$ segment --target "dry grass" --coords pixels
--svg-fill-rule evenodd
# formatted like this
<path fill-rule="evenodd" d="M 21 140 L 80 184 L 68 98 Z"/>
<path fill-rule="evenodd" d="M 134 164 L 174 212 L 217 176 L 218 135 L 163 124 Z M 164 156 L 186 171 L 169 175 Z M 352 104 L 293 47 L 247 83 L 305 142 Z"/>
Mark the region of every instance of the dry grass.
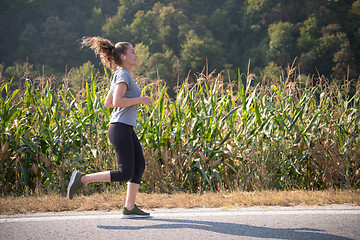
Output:
<path fill-rule="evenodd" d="M 302 191 L 269 191 L 247 192 L 217 193 L 191 194 L 182 193 L 170 194 L 149 194 L 139 193 L 137 203 L 147 209 L 158 208 L 194 208 L 198 207 L 217 208 L 230 208 L 256 206 L 283 206 L 306 205 L 348 204 L 360 205 L 360 191 L 337 191 L 333 190 L 323 191 Z M 53 195 L 34 196 L 24 197 L 4 197 L 0 199 L 0 214 L 8 215 L 41 212 L 80 211 L 109 211 L 122 209 L 125 201 L 125 193 L 105 193 L 101 194 L 95 194 L 88 196 L 77 196 L 72 200 L 68 200 L 65 196 Z"/>

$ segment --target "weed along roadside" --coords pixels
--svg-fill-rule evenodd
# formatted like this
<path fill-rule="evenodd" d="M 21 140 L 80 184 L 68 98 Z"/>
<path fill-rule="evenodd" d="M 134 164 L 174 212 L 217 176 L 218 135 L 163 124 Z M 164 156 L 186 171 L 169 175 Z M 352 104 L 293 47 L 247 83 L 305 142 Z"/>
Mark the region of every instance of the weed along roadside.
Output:
<path fill-rule="evenodd" d="M 144 106 L 139 109 L 138 135 L 143 146 L 147 165 L 140 191 L 144 197 L 155 193 L 165 197 L 184 196 L 178 192 L 194 193 L 190 197 L 200 197 L 199 193 L 213 193 L 230 192 L 231 194 L 219 194 L 223 199 L 222 204 L 232 193 L 247 196 L 274 189 L 281 190 L 276 194 L 285 193 L 293 194 L 293 189 L 305 189 L 301 196 L 331 189 L 359 189 L 360 175 L 359 101 L 360 97 L 359 81 L 339 86 L 334 83 L 324 83 L 298 75 L 296 69 L 286 69 L 283 80 L 271 86 L 255 80 L 252 74 L 239 74 L 237 79 L 227 79 L 221 74 L 199 74 L 195 82 L 185 81 L 177 88 L 177 95 L 172 98 L 168 96 L 165 85 L 160 81 L 149 84 L 145 79 L 140 88 L 152 99 L 149 107 Z M 0 185 L 3 204 L 12 198 L 15 202 L 28 199 L 59 199 L 59 210 L 79 209 L 75 202 L 70 204 L 60 198 L 65 192 L 71 172 L 75 168 L 85 173 L 116 169 L 113 151 L 107 139 L 109 112 L 104 106 L 105 95 L 108 89 L 104 87 L 111 77 L 106 75 L 91 79 L 80 93 L 68 88 L 65 84 L 55 88 L 49 79 L 43 79 L 41 83 L 35 83 L 35 79 L 28 79 L 21 89 L 12 89 L 11 82 L 1 83 L 0 113 L 1 173 Z M 124 197 L 120 194 L 108 195 L 104 192 L 120 192 L 117 184 L 98 183 L 89 185 L 86 190 L 89 194 L 98 193 L 100 198 Z M 344 193 L 358 196 L 356 191 L 330 191 L 340 195 Z M 9 196 L 27 196 L 14 199 Z M 88 208 L 104 208 L 99 205 Z M 174 193 L 165 196 L 159 193 Z M 87 195 L 85 199 L 93 198 Z"/>
<path fill-rule="evenodd" d="M 243 192 L 239 191 L 228 193 L 214 193 L 192 194 L 181 193 L 167 194 L 151 194 L 139 193 L 138 200 L 140 205 L 147 209 L 166 208 L 218 208 L 227 209 L 256 206 L 295 206 L 299 205 L 304 206 L 314 206 L 338 204 L 348 204 L 358 206 L 360 205 L 360 191 L 336 191 L 332 190 L 324 191 L 312 191 L 298 190 L 296 191 L 263 191 Z M 70 201 L 64 196 L 55 195 L 51 194 L 39 196 L 17 197 L 2 197 L 0 207 L 0 215 L 19 214 L 49 212 L 72 211 L 119 211 L 124 207 L 118 204 L 123 203 L 125 198 L 125 193 L 115 193 L 97 193 L 87 196 L 78 196 Z"/>

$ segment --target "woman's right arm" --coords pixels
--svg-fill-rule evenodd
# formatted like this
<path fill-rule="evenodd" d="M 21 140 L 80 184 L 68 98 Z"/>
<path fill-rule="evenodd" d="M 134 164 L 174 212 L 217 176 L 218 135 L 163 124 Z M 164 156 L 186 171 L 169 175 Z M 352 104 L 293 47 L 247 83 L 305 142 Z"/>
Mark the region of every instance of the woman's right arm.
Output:
<path fill-rule="evenodd" d="M 140 97 L 130 98 L 125 97 L 125 93 L 127 89 L 127 85 L 124 83 L 120 83 L 115 86 L 114 92 L 113 96 L 111 89 L 109 92 L 106 98 L 105 103 L 105 107 L 111 108 L 122 107 L 128 107 L 137 104 L 143 104 L 149 106 L 150 102 L 150 98 L 141 96 Z"/>

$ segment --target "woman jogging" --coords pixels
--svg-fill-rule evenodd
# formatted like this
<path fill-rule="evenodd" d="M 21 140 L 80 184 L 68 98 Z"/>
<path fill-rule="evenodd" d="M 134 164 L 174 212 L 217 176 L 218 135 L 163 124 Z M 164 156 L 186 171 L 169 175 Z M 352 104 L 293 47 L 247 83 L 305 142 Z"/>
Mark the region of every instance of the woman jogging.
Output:
<path fill-rule="evenodd" d="M 119 170 L 114 170 L 101 172 L 90 174 L 84 174 L 76 170 L 72 173 L 67 192 L 68 199 L 72 199 L 75 193 L 84 185 L 94 182 L 128 182 L 126 201 L 123 211 L 123 218 L 148 217 L 150 214 L 143 211 L 138 208 L 135 203 L 136 197 L 145 167 L 145 162 L 141 145 L 133 128 L 136 126 L 137 110 L 139 104 L 150 105 L 150 98 L 141 96 L 141 91 L 130 74 L 133 67 L 137 65 L 137 56 L 132 45 L 126 42 L 119 42 L 114 45 L 109 40 L 98 37 L 84 37 L 82 40 L 82 46 L 89 46 L 100 58 L 103 65 L 115 72 L 113 76 L 111 86 L 105 101 L 105 107 L 114 109 L 111 116 L 108 132 L 108 137 L 115 150 L 116 158 Z"/>

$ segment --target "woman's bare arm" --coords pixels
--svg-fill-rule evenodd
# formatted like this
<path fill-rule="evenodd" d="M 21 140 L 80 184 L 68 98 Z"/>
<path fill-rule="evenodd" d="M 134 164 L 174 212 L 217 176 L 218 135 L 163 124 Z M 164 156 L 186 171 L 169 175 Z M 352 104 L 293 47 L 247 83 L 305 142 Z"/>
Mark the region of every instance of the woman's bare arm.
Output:
<path fill-rule="evenodd" d="M 113 95 L 111 89 L 110 89 L 107 95 L 105 100 L 105 104 L 104 104 L 106 108 L 114 108 L 113 103 Z"/>
<path fill-rule="evenodd" d="M 125 97 L 125 93 L 127 89 L 127 85 L 124 83 L 120 83 L 115 86 L 114 92 L 114 96 L 110 90 L 106 98 L 105 103 L 105 107 L 111 108 L 122 107 L 128 107 L 137 104 L 143 104 L 149 106 L 150 102 L 150 98 L 148 97 L 142 97 L 129 98 Z"/>

